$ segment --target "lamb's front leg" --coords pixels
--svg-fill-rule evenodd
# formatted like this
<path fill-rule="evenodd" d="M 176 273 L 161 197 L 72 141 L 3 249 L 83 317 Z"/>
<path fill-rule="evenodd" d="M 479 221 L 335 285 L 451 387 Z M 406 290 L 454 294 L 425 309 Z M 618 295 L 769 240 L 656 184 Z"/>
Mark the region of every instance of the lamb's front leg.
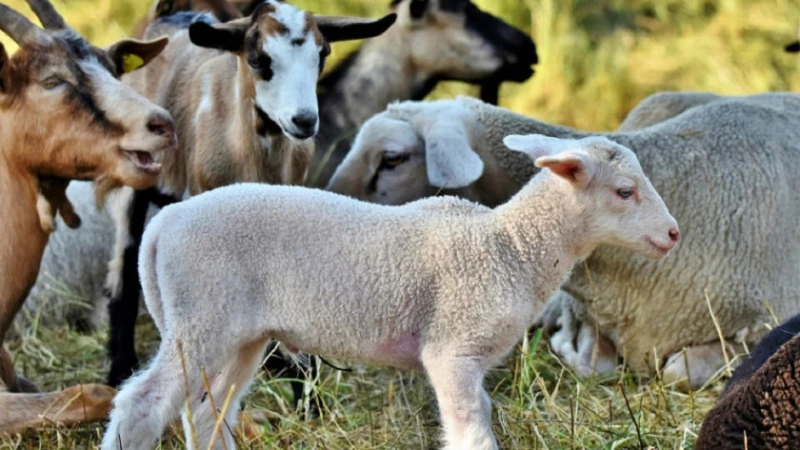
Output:
<path fill-rule="evenodd" d="M 480 356 L 467 356 L 454 349 L 425 347 L 422 352 L 422 363 L 436 394 L 441 416 L 441 420 L 444 431 L 445 450 L 497 450 L 497 444 L 491 428 L 491 402 L 482 384 L 485 374 L 490 367 L 487 359 Z"/>

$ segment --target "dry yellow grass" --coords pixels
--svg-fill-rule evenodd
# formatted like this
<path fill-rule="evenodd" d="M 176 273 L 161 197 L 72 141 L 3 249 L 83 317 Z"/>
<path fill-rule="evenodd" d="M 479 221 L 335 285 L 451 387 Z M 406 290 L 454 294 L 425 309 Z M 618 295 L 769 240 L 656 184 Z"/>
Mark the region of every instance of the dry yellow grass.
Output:
<path fill-rule="evenodd" d="M 791 0 L 475 0 L 482 7 L 531 32 L 539 48 L 541 63 L 534 78 L 523 84 L 503 86 L 500 104 L 539 119 L 590 130 L 614 129 L 633 106 L 650 93 L 665 90 L 696 90 L 735 94 L 800 89 L 800 58 L 783 53 L 782 46 L 795 38 L 800 16 L 800 4 Z M 526 354 L 518 351 L 486 381 L 495 404 L 494 427 L 503 449 L 628 449 L 652 446 L 661 449 L 691 449 L 701 421 L 722 388 L 717 380 L 701 391 L 685 395 L 662 385 L 658 380 L 640 380 L 623 373 L 613 380 L 579 381 L 540 344 Z M 306 449 L 333 449 L 436 448 L 437 424 L 434 396 L 419 374 L 374 368 L 343 374 L 323 366 L 319 389 L 325 402 L 321 418 L 304 422 L 291 410 L 286 383 L 260 378 L 247 402 L 247 408 L 270 413 L 262 439 L 241 445 L 245 448 Z M 48 389 L 77 383 L 102 381 L 105 375 L 104 332 L 83 336 L 65 328 L 41 329 L 30 327 L 11 343 L 18 369 Z M 105 45 L 126 34 L 150 6 L 146 0 L 54 0 L 68 22 L 95 43 Z M 100 438 L 101 425 L 70 429 L 58 429 L 0 439 L 0 449 L 90 448 Z M 297 5 L 322 13 L 343 13 L 375 16 L 384 12 L 389 0 L 294 0 Z M 140 354 L 151 352 L 157 341 L 156 333 L 145 319 L 139 326 Z M 474 92 L 472 87 L 448 82 L 432 94 L 433 99 Z M 353 44 L 336 44 L 334 58 L 343 58 Z M 164 448 L 182 448 L 179 436 L 165 441 Z M 21 0 L 12 0 L 9 5 L 30 14 Z M 14 47 L 5 36 L 1 38 L 10 51 Z"/>

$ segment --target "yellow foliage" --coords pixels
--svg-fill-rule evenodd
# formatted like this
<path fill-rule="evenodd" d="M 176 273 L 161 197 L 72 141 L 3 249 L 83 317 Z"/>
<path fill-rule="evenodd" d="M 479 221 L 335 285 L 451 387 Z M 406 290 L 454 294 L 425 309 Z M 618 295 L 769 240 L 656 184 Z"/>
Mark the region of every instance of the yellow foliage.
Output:
<path fill-rule="evenodd" d="M 615 128 L 634 105 L 649 94 L 665 90 L 692 90 L 731 94 L 800 89 L 800 56 L 783 53 L 783 46 L 796 38 L 800 14 L 800 2 L 788 0 L 474 0 L 480 7 L 531 33 L 538 46 L 541 61 L 533 78 L 522 84 L 506 84 L 501 91 L 501 105 L 543 120 L 584 129 L 603 130 Z M 52 0 L 69 24 L 97 45 L 107 45 L 129 33 L 151 5 L 141 0 Z M 377 16 L 386 11 L 390 0 L 294 0 L 294 4 L 319 13 Z M 476 94 L 476 88 L 459 83 L 445 83 L 430 98 L 447 98 L 459 94 Z M 334 62 L 352 50 L 356 43 L 342 43 L 335 46 Z M 9 5 L 32 18 L 29 8 L 20 0 L 11 0 Z M 15 46 L 4 36 L 0 39 L 10 52 Z"/>

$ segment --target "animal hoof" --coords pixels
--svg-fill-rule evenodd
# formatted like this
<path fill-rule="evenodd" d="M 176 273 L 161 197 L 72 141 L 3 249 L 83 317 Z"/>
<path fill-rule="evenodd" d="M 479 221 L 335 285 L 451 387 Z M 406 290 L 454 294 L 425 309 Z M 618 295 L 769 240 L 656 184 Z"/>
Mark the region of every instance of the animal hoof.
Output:
<path fill-rule="evenodd" d="M 15 391 L 21 393 L 39 393 L 40 389 L 36 385 L 25 378 L 17 375 L 17 380 L 16 387 Z"/>

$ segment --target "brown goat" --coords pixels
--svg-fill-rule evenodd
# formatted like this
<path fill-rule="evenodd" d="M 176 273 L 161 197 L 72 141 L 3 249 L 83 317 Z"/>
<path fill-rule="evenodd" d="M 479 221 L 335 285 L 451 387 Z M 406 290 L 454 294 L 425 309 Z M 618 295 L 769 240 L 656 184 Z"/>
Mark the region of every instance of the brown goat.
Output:
<path fill-rule="evenodd" d="M 15 373 L 10 355 L 2 343 L 15 316 L 35 281 L 48 236 L 42 228 L 37 206 L 40 194 L 58 204 L 68 179 L 96 180 L 99 200 L 111 189 L 123 185 L 141 189 L 155 184 L 161 168 L 153 156 L 174 148 L 176 142 L 171 118 L 165 110 L 153 104 L 117 80 L 125 68 L 131 69 L 147 63 L 166 46 L 167 38 L 149 42 L 123 40 L 104 50 L 91 46 L 67 25 L 47 0 L 27 0 L 46 30 L 41 29 L 7 6 L 0 3 L 0 29 L 19 44 L 19 50 L 10 58 L 0 44 L 0 211 L 0 227 L 6 235 L 0 248 L 0 383 L 6 392 L 0 394 L 0 432 L 14 432 L 46 422 L 69 423 L 100 419 L 106 415 L 113 390 L 103 386 L 80 386 L 54 393 L 34 394 L 36 386 Z"/>

